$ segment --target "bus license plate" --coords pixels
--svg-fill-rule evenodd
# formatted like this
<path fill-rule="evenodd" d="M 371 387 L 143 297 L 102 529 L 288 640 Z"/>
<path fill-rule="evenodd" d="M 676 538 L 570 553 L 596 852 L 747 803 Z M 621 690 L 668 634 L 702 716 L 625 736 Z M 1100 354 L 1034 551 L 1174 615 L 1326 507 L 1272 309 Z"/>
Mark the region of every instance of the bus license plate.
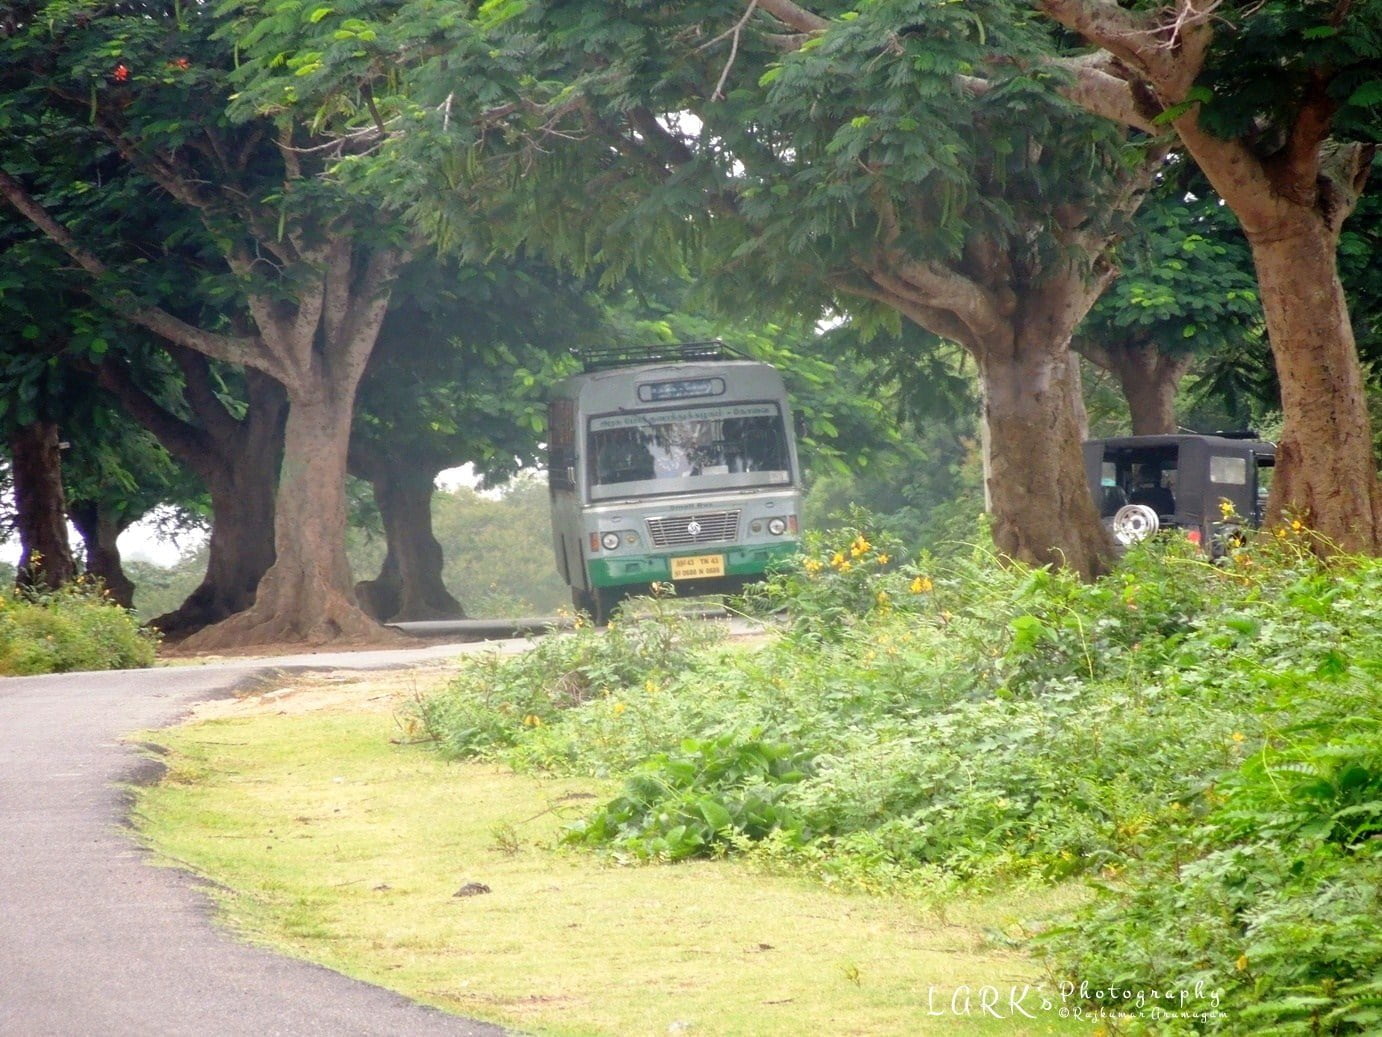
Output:
<path fill-rule="evenodd" d="M 676 580 L 721 577 L 725 575 L 725 560 L 722 554 L 670 558 L 671 579 Z"/>

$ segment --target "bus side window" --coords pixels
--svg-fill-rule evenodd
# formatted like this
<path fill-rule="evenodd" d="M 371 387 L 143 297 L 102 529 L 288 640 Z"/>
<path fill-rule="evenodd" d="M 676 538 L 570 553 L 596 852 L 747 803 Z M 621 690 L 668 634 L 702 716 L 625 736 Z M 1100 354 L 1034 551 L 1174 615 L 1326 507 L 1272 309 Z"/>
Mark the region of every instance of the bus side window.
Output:
<path fill-rule="evenodd" d="M 549 485 L 554 489 L 575 489 L 574 467 L 576 462 L 575 445 L 575 402 L 568 399 L 557 399 L 550 403 L 548 413 L 548 454 Z"/>

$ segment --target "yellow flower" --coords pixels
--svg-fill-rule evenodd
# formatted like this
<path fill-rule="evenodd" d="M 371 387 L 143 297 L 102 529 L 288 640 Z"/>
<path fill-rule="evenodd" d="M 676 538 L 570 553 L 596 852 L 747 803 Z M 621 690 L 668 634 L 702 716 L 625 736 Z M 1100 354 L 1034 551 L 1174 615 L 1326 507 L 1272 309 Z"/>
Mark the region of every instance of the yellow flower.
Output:
<path fill-rule="evenodd" d="M 849 571 L 852 567 L 852 563 L 847 560 L 842 560 L 838 568 L 841 573 Z"/>
<path fill-rule="evenodd" d="M 810 575 L 814 575 L 820 572 L 824 567 L 824 563 L 817 559 L 813 558 L 808 558 L 803 563 L 803 569 Z"/>
<path fill-rule="evenodd" d="M 1241 743 L 1245 741 L 1245 735 L 1241 732 L 1233 732 L 1231 736 L 1232 741 L 1236 743 Z"/>
<path fill-rule="evenodd" d="M 621 715 L 626 711 L 627 707 L 625 703 L 621 702 L 616 702 L 612 708 L 613 713 L 616 715 Z"/>
<path fill-rule="evenodd" d="M 830 564 L 835 568 L 839 569 L 848 564 L 846 561 L 844 553 L 838 550 L 832 557 Z"/>
<path fill-rule="evenodd" d="M 523 722 L 525 726 L 536 727 L 542 726 L 542 722 L 541 718 L 534 714 L 524 715 Z"/>
<path fill-rule="evenodd" d="M 871 549 L 872 545 L 861 535 L 856 537 L 851 546 L 850 550 L 853 557 L 857 558 L 865 554 Z"/>
<path fill-rule="evenodd" d="M 1298 519 L 1293 519 L 1290 525 L 1292 531 L 1299 532 L 1304 529 L 1304 524 Z"/>
<path fill-rule="evenodd" d="M 1235 511 L 1233 503 L 1226 498 L 1221 498 L 1219 502 L 1219 508 L 1221 515 L 1224 519 L 1228 519 L 1234 515 Z"/>
<path fill-rule="evenodd" d="M 1235 963 L 1236 970 L 1241 972 L 1248 970 L 1249 962 L 1247 956 L 1244 954 L 1239 957 Z"/>
<path fill-rule="evenodd" d="M 881 566 L 886 565 L 891 560 L 889 555 L 885 553 L 881 553 L 876 556 L 877 564 Z"/>
<path fill-rule="evenodd" d="M 928 577 L 922 576 L 918 576 L 912 582 L 909 588 L 912 593 L 916 594 L 927 593 L 933 590 L 933 583 Z"/>

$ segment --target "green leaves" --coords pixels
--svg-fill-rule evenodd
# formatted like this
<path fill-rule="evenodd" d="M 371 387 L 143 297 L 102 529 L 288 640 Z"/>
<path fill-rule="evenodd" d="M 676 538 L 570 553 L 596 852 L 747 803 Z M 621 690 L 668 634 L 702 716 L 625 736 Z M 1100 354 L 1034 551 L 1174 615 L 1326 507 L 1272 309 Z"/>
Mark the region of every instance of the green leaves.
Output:
<path fill-rule="evenodd" d="M 1198 87 L 1211 91 L 1200 116 L 1205 126 L 1222 136 L 1244 138 L 1261 148 L 1260 142 L 1286 132 L 1320 89 L 1341 106 L 1332 121 L 1337 134 L 1349 139 L 1376 140 L 1382 137 L 1382 125 L 1369 110 L 1382 99 L 1377 73 L 1382 55 L 1382 6 L 1375 0 L 1346 4 L 1269 0 L 1265 3 L 1239 5 L 1243 9 L 1215 26 L 1214 44 Z"/>
<path fill-rule="evenodd" d="M 570 841 L 605 846 L 646 858 L 671 861 L 710 854 L 743 840 L 755 840 L 797 828 L 795 817 L 780 804 L 788 788 L 806 778 L 808 764 L 790 745 L 751 739 L 744 742 L 729 734 L 712 739 L 684 739 L 675 754 L 662 754 L 647 760 L 627 783 L 623 794 L 571 829 Z"/>
<path fill-rule="evenodd" d="M 1382 103 L 1382 79 L 1373 79 L 1359 86 L 1349 95 L 1346 103 L 1351 106 L 1370 107 Z"/>

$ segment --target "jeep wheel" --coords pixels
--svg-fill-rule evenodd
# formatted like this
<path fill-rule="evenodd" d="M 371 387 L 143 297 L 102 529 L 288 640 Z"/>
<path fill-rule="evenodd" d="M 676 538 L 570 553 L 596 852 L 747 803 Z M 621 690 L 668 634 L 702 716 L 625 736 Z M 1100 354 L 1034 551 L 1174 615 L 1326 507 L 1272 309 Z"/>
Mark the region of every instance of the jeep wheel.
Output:
<path fill-rule="evenodd" d="M 1146 505 L 1130 504 L 1122 507 L 1113 515 L 1112 526 L 1113 534 L 1120 544 L 1127 546 L 1145 539 L 1159 531 L 1160 522 L 1156 511 Z"/>

